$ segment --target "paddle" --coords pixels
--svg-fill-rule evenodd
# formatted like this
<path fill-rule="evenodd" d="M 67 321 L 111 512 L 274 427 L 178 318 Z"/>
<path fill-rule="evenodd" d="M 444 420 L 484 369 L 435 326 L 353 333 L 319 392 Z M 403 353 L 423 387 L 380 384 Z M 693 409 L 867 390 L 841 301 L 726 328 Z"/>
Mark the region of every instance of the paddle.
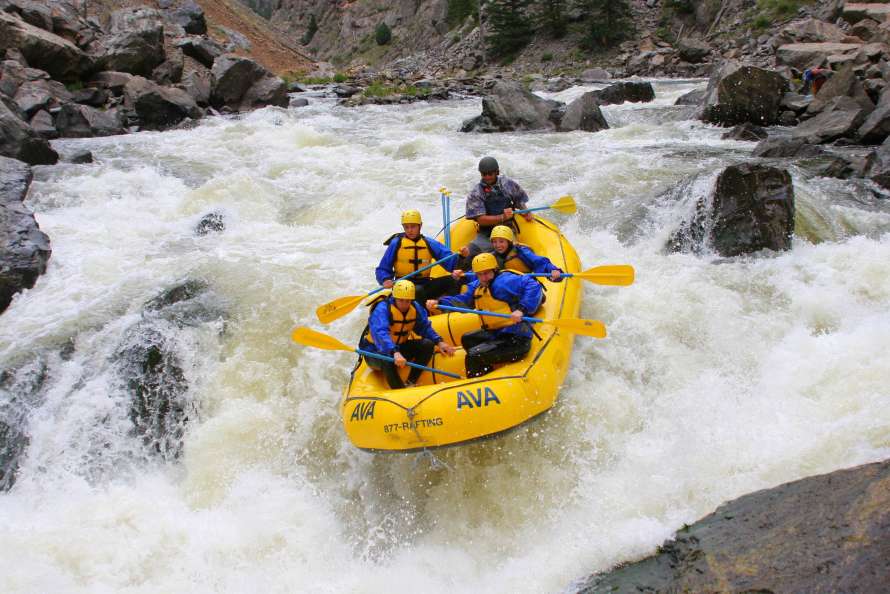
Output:
<path fill-rule="evenodd" d="M 451 251 L 450 215 L 450 200 L 451 192 L 444 187 L 438 188 L 441 196 L 443 212 L 443 226 L 445 243 L 444 244 L 447 250 Z"/>
<path fill-rule="evenodd" d="M 514 211 L 515 214 L 520 214 L 550 209 L 553 209 L 565 214 L 574 214 L 576 211 L 576 204 L 573 197 L 570 195 L 566 195 L 559 198 L 556 202 L 551 205 L 547 206 L 524 209 Z"/>
<path fill-rule="evenodd" d="M 364 295 L 352 296 L 343 297 L 336 299 L 317 308 L 316 313 L 317 317 L 321 323 L 326 324 L 330 323 L 336 320 L 350 312 L 364 299 L 384 289 L 382 286 Z M 407 279 L 437 265 L 459 256 L 455 253 L 442 259 L 427 265 L 397 280 Z"/>
<path fill-rule="evenodd" d="M 634 280 L 635 272 L 633 267 L 629 265 L 606 265 L 592 268 L 582 272 L 574 273 L 562 273 L 561 277 L 578 278 L 602 285 L 623 286 L 627 286 L 632 284 Z M 530 273 L 525 276 L 542 277 L 551 277 L 550 273 Z"/>
<path fill-rule="evenodd" d="M 364 356 L 391 362 L 394 362 L 394 358 L 386 355 L 351 347 L 331 336 L 311 329 L 307 327 L 295 327 L 291 334 L 291 339 L 296 343 L 321 349 L 328 350 L 338 350 L 350 352 L 355 352 Z M 463 379 L 460 375 L 440 370 L 411 362 L 407 362 L 406 365 L 457 379 Z"/>
<path fill-rule="evenodd" d="M 551 325 L 574 333 L 597 338 L 606 338 L 606 330 L 605 326 L 601 321 L 581 319 L 566 319 L 546 320 L 527 316 L 523 316 L 521 320 L 532 323 L 539 323 Z M 486 316 L 506 318 L 511 318 L 511 315 L 498 313 L 482 310 L 477 310 L 459 307 L 449 306 L 439 304 L 438 308 L 442 310 L 469 313 Z"/>

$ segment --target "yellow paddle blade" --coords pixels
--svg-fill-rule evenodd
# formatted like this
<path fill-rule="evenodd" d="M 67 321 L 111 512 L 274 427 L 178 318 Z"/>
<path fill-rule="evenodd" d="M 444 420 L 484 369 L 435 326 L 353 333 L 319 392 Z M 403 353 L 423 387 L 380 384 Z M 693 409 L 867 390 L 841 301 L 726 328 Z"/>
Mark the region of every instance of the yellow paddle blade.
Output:
<path fill-rule="evenodd" d="M 291 334 L 291 339 L 296 343 L 326 350 L 336 350 L 353 351 L 354 349 L 335 338 L 326 334 L 311 329 L 307 327 L 295 327 Z"/>
<path fill-rule="evenodd" d="M 316 313 L 318 320 L 323 324 L 327 324 L 336 320 L 350 312 L 364 299 L 366 295 L 361 295 L 357 296 L 349 296 L 336 299 L 317 308 Z"/>
<path fill-rule="evenodd" d="M 602 322 L 597 320 L 575 319 L 558 319 L 556 320 L 545 320 L 543 323 L 552 325 L 564 330 L 577 334 L 599 338 L 606 338 L 606 327 Z"/>
<path fill-rule="evenodd" d="M 559 198 L 550 208 L 565 214 L 574 214 L 577 210 L 574 198 L 570 195 L 566 195 Z"/>
<path fill-rule="evenodd" d="M 573 274 L 573 277 L 580 278 L 597 284 L 617 286 L 626 286 L 630 285 L 634 282 L 635 274 L 634 268 L 629 265 L 607 265 L 592 268 L 585 271 Z"/>

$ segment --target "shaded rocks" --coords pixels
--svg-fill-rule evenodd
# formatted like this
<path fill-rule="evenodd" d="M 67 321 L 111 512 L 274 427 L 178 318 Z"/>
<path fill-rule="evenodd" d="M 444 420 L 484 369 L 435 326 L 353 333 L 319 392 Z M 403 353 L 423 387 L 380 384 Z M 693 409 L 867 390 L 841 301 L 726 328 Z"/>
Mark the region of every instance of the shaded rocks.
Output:
<path fill-rule="evenodd" d="M 125 133 L 125 124 L 122 114 L 116 109 L 102 110 L 85 105 L 69 103 L 62 106 L 56 115 L 54 122 L 59 136 L 65 138 L 84 138 L 98 136 L 109 136 Z"/>
<path fill-rule="evenodd" d="M 6 310 L 16 293 L 34 286 L 38 277 L 45 272 L 51 252 L 49 238 L 41 231 L 32 213 L 23 203 L 32 178 L 30 167 L 20 161 L 0 156 L 0 247 L 0 313 Z"/>
<path fill-rule="evenodd" d="M 77 80 L 92 69 L 92 63 L 89 57 L 76 45 L 64 38 L 25 22 L 20 17 L 0 11 L 0 50 L 17 49 L 32 67 L 46 71 L 55 79 L 65 82 Z"/>
<path fill-rule="evenodd" d="M 238 111 L 247 111 L 251 109 L 272 105 L 287 108 L 288 101 L 286 83 L 252 60 L 231 54 L 225 54 L 215 60 L 212 71 L 215 82 L 211 92 L 210 101 L 211 105 L 218 109 L 225 107 Z"/>
<path fill-rule="evenodd" d="M 693 63 L 700 63 L 710 56 L 711 48 L 706 42 L 691 38 L 683 38 L 678 43 L 677 48 L 680 59 L 686 62 Z"/>
<path fill-rule="evenodd" d="M 562 117 L 564 104 L 560 102 L 541 98 L 529 92 L 519 82 L 498 80 L 483 98 L 482 105 L 482 114 L 464 122 L 461 128 L 461 132 L 481 132 L 485 133 L 521 130 L 556 130 Z"/>
<path fill-rule="evenodd" d="M 791 67 L 801 71 L 813 67 L 821 66 L 826 63 L 828 56 L 854 56 L 861 49 L 861 44 L 825 42 L 827 43 L 804 43 L 786 44 L 777 48 L 776 53 L 777 64 Z"/>
<path fill-rule="evenodd" d="M 792 130 L 792 138 L 815 144 L 827 143 L 842 138 L 853 138 L 859 128 L 864 122 L 870 111 L 864 108 L 855 99 L 845 96 L 833 98 L 823 109 L 819 115 L 805 121 Z"/>
<path fill-rule="evenodd" d="M 225 230 L 225 221 L 223 213 L 214 211 L 204 215 L 195 228 L 195 234 L 198 236 L 205 236 L 211 233 L 218 233 Z"/>
<path fill-rule="evenodd" d="M 58 162 L 58 155 L 50 146 L 47 140 L 39 136 L 25 120 L 25 116 L 11 100 L 5 102 L 0 94 L 0 156 L 10 157 L 32 165 L 43 164 L 52 164 Z"/>
<path fill-rule="evenodd" d="M 772 125 L 778 122 L 782 98 L 787 89 L 787 82 L 779 73 L 752 66 L 743 66 L 735 62 L 726 62 L 710 79 L 706 93 L 701 118 L 705 122 L 726 126 L 748 123 L 760 125 Z"/>
<path fill-rule="evenodd" d="M 702 104 L 707 93 L 707 89 L 695 89 L 677 98 L 674 105 L 697 106 Z"/>
<path fill-rule="evenodd" d="M 710 195 L 699 199 L 692 215 L 669 239 L 668 249 L 672 251 L 691 251 L 697 253 L 710 247 L 722 256 L 729 257 L 756 252 L 763 249 L 778 251 L 790 249 L 794 222 L 794 190 L 788 171 L 758 164 L 742 164 L 728 167 L 719 174 Z"/>
<path fill-rule="evenodd" d="M 721 136 L 722 139 L 726 139 L 746 141 L 759 141 L 767 138 L 767 132 L 764 128 L 749 123 L 745 123 L 735 127 Z"/>
<path fill-rule="evenodd" d="M 208 32 L 204 13 L 200 6 L 193 0 L 186 0 L 177 7 L 165 13 L 165 17 L 183 28 L 186 33 L 197 35 L 204 35 Z"/>
<path fill-rule="evenodd" d="M 886 190 L 890 190 L 890 136 L 876 150 L 867 157 L 866 162 L 864 175 Z"/>
<path fill-rule="evenodd" d="M 824 155 L 824 149 L 816 145 L 808 143 L 803 139 L 797 139 L 774 137 L 769 137 L 757 144 L 752 154 L 757 157 L 768 158 L 812 157 Z"/>
<path fill-rule="evenodd" d="M 634 102 L 643 103 L 652 101 L 656 97 L 651 83 L 645 82 L 622 82 L 611 85 L 604 89 L 597 91 L 591 91 L 600 105 L 617 104 L 628 102 Z"/>
<path fill-rule="evenodd" d="M 749 494 L 722 505 L 713 513 L 679 531 L 652 556 L 591 578 L 578 590 L 584 594 L 656 592 L 883 592 L 890 581 L 890 463 L 885 461 L 808 478 Z"/>
<path fill-rule="evenodd" d="M 203 112 L 197 105 L 194 99 L 186 91 L 172 87 L 164 87 L 142 77 L 135 76 L 124 86 L 124 105 L 135 112 L 141 124 L 144 128 L 156 130 L 163 130 L 173 126 L 188 118 L 196 119 L 202 116 Z"/>
<path fill-rule="evenodd" d="M 99 69 L 104 70 L 124 72 L 149 77 L 154 69 L 165 61 L 166 57 L 164 46 L 164 32 L 160 17 L 156 10 L 139 9 L 134 11 L 116 11 L 112 18 L 112 35 L 102 38 L 98 52 L 97 62 Z"/>
<path fill-rule="evenodd" d="M 212 68 L 215 60 L 225 52 L 223 46 L 217 42 L 207 37 L 196 37 L 187 37 L 178 41 L 176 45 L 181 50 L 183 54 L 192 58 L 207 68 Z"/>

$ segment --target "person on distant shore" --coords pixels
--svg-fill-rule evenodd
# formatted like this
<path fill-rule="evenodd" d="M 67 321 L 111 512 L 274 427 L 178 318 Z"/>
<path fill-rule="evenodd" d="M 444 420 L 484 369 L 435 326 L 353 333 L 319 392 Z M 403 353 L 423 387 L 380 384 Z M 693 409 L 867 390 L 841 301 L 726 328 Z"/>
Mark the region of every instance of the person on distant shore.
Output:
<path fill-rule="evenodd" d="M 481 177 L 480 182 L 471 190 L 466 199 L 466 219 L 475 220 L 479 227 L 477 237 L 468 245 L 469 251 L 460 265 L 461 269 L 468 269 L 467 265 L 477 255 L 483 252 L 489 252 L 493 250 L 489 237 L 493 228 L 498 225 L 507 225 L 515 228 L 514 211 L 527 208 L 528 196 L 519 184 L 505 176 L 500 175 L 498 162 L 494 157 L 486 156 L 480 160 L 478 167 Z M 522 213 L 526 220 L 532 221 L 535 216 L 531 213 Z"/>
<path fill-rule="evenodd" d="M 822 86 L 833 73 L 830 69 L 824 68 L 816 67 L 814 68 L 806 69 L 803 74 L 803 87 L 801 91 L 802 94 L 809 94 L 811 89 L 814 96 L 818 93 Z"/>
<path fill-rule="evenodd" d="M 403 232 L 394 234 L 384 242 L 387 248 L 375 272 L 377 282 L 385 288 L 392 288 L 396 278 L 401 278 L 434 262 L 450 256 L 452 252 L 433 238 L 421 234 L 422 224 L 421 213 L 415 209 L 402 212 L 401 219 Z M 455 268 L 456 258 L 440 265 L 452 275 L 432 278 L 429 269 L 410 278 L 416 287 L 417 299 L 422 303 L 429 299 L 436 298 L 444 294 L 453 294 L 458 292 L 459 288 L 458 282 L 464 271 Z"/>
<path fill-rule="evenodd" d="M 400 389 L 415 385 L 423 370 L 411 367 L 406 383 L 402 381 L 396 368 L 403 368 L 409 361 L 422 365 L 428 365 L 436 347 L 446 356 L 453 355 L 455 348 L 447 343 L 435 332 L 422 305 L 415 301 L 416 293 L 414 284 L 410 280 L 402 279 L 393 284 L 391 296 L 381 298 L 373 306 L 366 329 L 360 339 L 359 348 L 395 358 L 393 363 L 370 357 L 364 357 L 370 367 L 382 371 L 391 389 Z"/>

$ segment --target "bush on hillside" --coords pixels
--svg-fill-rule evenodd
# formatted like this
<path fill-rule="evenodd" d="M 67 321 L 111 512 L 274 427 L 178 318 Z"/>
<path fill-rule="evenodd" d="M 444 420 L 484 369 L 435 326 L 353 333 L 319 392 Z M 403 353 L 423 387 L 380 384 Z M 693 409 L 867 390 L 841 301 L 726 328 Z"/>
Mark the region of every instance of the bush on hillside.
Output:
<path fill-rule="evenodd" d="M 391 41 L 392 35 L 391 30 L 385 22 L 381 22 L 375 29 L 375 39 L 377 44 L 382 46 L 387 44 Z"/>

